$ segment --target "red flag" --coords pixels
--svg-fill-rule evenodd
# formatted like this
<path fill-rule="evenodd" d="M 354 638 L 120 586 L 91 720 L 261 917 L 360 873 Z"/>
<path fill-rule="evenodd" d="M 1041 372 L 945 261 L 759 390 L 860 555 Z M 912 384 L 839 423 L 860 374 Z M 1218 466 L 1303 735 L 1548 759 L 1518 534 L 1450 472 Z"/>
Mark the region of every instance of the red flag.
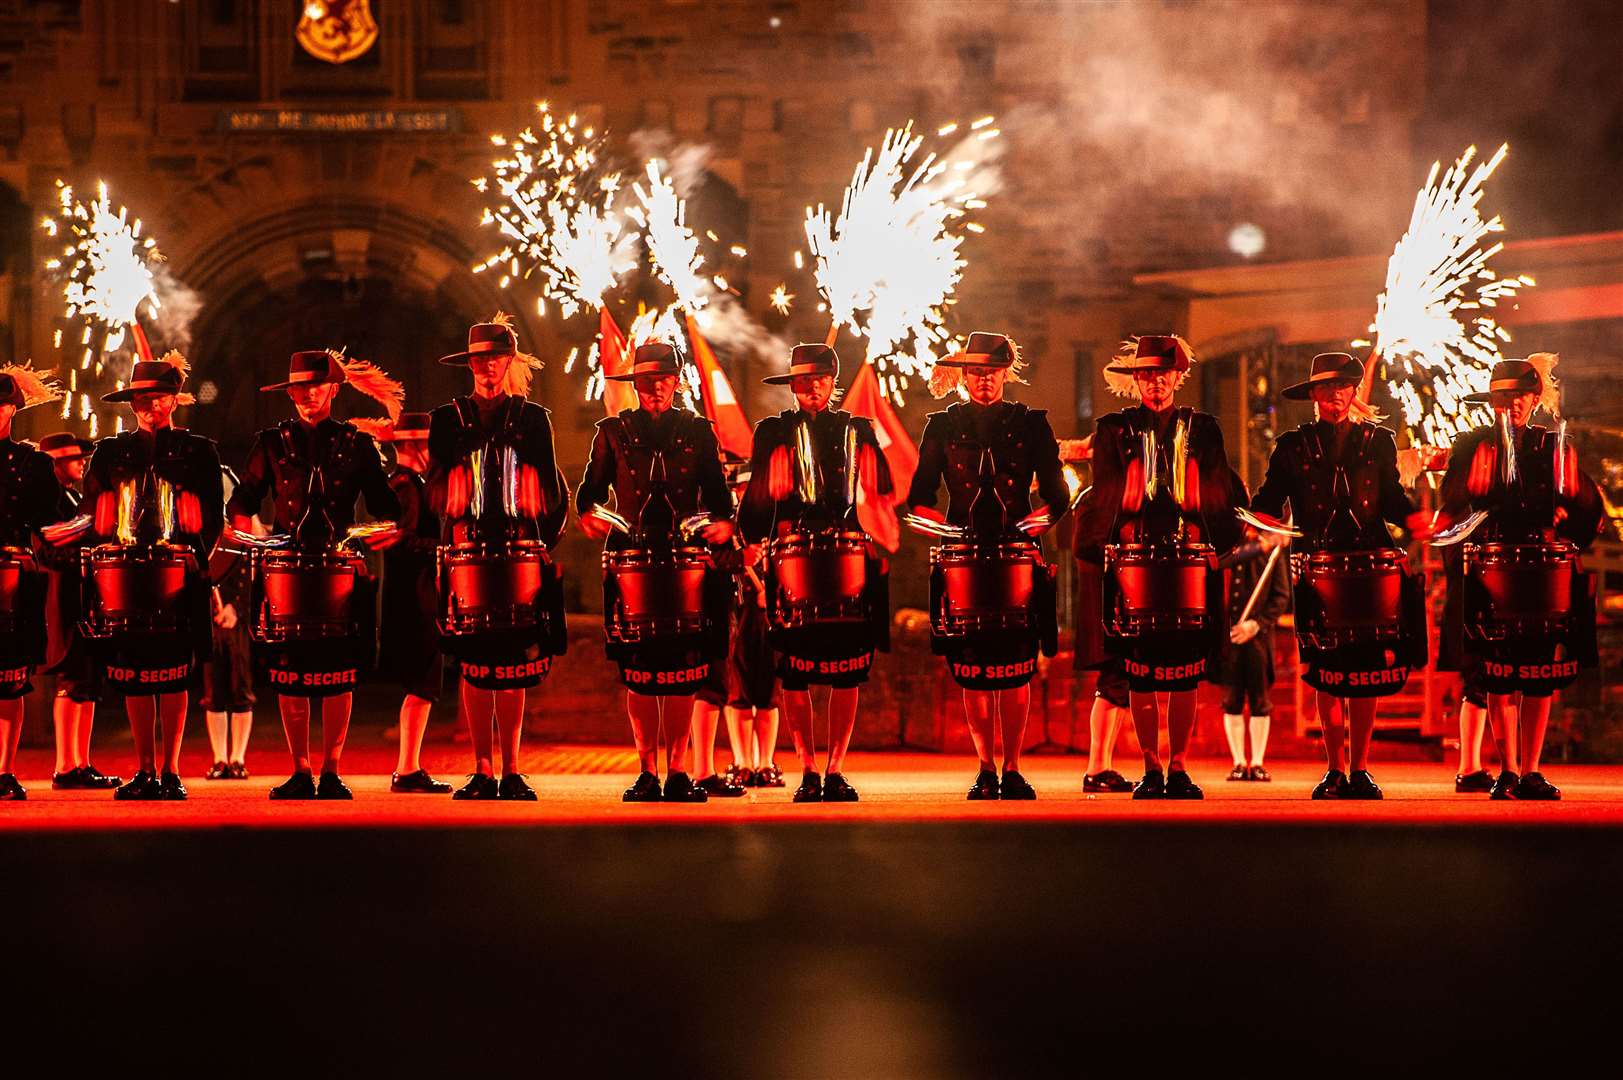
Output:
<path fill-rule="evenodd" d="M 728 379 L 708 343 L 701 334 L 692 315 L 686 315 L 687 330 L 693 347 L 693 358 L 700 376 L 701 396 L 705 414 L 713 422 L 719 446 L 722 450 L 747 460 L 752 451 L 752 430 L 745 414 L 738 402 Z"/>
<path fill-rule="evenodd" d="M 900 527 L 894 507 L 904 502 L 919 461 L 917 448 L 893 408 L 882 396 L 876 374 L 871 365 L 865 362 L 844 396 L 842 407 L 853 414 L 872 419 L 879 444 L 888 464 L 893 484 L 893 496 L 881 497 L 875 492 L 859 489 L 858 517 L 865 530 L 888 550 L 895 551 L 900 544 Z"/>
<path fill-rule="evenodd" d="M 600 365 L 605 375 L 621 374 L 628 364 L 630 350 L 626 337 L 606 308 L 601 308 L 598 344 Z M 611 417 L 616 415 L 620 410 L 636 407 L 635 392 L 630 383 L 605 380 L 603 398 L 606 414 Z"/>

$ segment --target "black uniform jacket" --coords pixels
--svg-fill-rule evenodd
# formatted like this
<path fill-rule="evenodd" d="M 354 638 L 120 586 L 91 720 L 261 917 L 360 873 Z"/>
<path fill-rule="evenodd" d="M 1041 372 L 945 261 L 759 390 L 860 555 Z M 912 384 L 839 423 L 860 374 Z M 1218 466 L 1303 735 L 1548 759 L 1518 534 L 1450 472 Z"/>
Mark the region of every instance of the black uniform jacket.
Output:
<path fill-rule="evenodd" d="M 1280 436 L 1271 455 L 1263 485 L 1251 497 L 1252 510 L 1283 518 L 1287 501 L 1302 537 L 1292 543 L 1297 552 L 1364 550 L 1396 546 L 1384 523 L 1403 525 L 1416 508 L 1402 488 L 1397 467 L 1395 437 L 1392 430 L 1369 423 L 1350 422 L 1339 425 L 1314 420 Z"/>
<path fill-rule="evenodd" d="M 988 466 L 988 479 L 1004 510 L 1004 531 L 1031 512 L 1031 487 L 1035 478 L 1039 494 L 1056 521 L 1068 509 L 1069 495 L 1058 454 L 1058 445 L 1044 410 L 1032 409 L 1018 402 L 1001 401 L 988 405 L 958 403 L 928 417 L 919 445 L 919 463 L 908 494 L 909 507 L 934 507 L 939 486 L 944 479 L 948 493 L 947 522 L 956 525 L 972 524 L 971 508 L 983 487 L 983 465 Z"/>
<path fill-rule="evenodd" d="M 846 504 L 848 463 L 846 449 L 847 429 L 854 430 L 859 454 L 863 447 L 871 449 L 877 462 L 878 494 L 891 495 L 894 489 L 889 469 L 870 420 L 831 408 L 814 414 L 795 408 L 764 419 L 755 428 L 752 452 L 751 478 L 739 508 L 739 528 L 746 542 L 755 543 L 770 537 L 778 525 L 794 526 L 803 521 L 809 526 L 855 523 L 855 506 Z M 815 505 L 806 504 L 797 485 L 781 500 L 773 499 L 769 486 L 769 464 L 774 451 L 780 446 L 789 448 L 792 463 L 795 459 L 796 433 L 802 421 L 811 425 L 813 453 L 820 478 L 820 497 Z"/>
<path fill-rule="evenodd" d="M 209 554 L 223 530 L 224 517 L 222 469 L 214 441 L 183 429 L 168 427 L 154 432 L 128 431 L 101 440 L 92 455 L 85 476 L 85 505 L 94 509 L 102 492 L 116 492 L 123 483 L 133 480 L 142 499 L 143 522 L 137 539 L 146 543 L 156 538 L 155 507 L 155 493 L 143 492 L 147 474 L 170 483 L 176 490 L 196 495 L 201 505 L 202 530 L 194 534 L 176 534 L 174 540 L 190 544 L 196 554 L 200 571 L 207 566 Z"/>
<path fill-rule="evenodd" d="M 611 487 L 617 502 L 617 512 L 632 524 L 633 536 L 612 532 L 605 542 L 610 550 L 638 546 L 637 531 L 646 530 L 642 543 L 669 543 L 680 520 L 702 511 L 721 521 L 733 517 L 733 503 L 721 465 L 718 446 L 711 423 L 687 409 L 673 408 L 656 418 L 643 409 L 628 409 L 598 423 L 584 477 L 576 492 L 576 511 L 584 515 L 595 504 L 607 505 Z"/>
<path fill-rule="evenodd" d="M 274 497 L 274 531 L 296 535 L 300 543 L 323 547 L 342 537 L 354 523 L 357 497 L 364 497 L 368 513 L 380 520 L 396 520 L 401 509 L 388 483 L 381 454 L 373 438 L 351 424 L 327 418 L 312 428 L 294 419 L 258 433 L 228 507 L 232 514 L 256 515 L 266 495 Z M 311 485 L 319 471 L 314 493 Z"/>
<path fill-rule="evenodd" d="M 1178 514 L 1169 496 L 1175 422 L 1181 413 L 1188 422 L 1188 458 L 1197 464 L 1200 491 L 1198 505 L 1187 518 L 1198 527 L 1201 541 L 1211 544 L 1221 555 L 1241 539 L 1242 530 L 1233 510 L 1246 505 L 1246 488 L 1229 463 L 1219 425 L 1214 417 L 1194 410 L 1177 409 L 1160 418 L 1141 405 L 1098 418 L 1093 441 L 1093 484 L 1076 521 L 1075 548 L 1078 559 L 1101 565 L 1104 546 L 1118 542 L 1127 518 L 1121 511 L 1129 464 L 1143 456 L 1142 433 L 1155 429 L 1161 494 L 1139 512 L 1146 535 L 1151 538 L 1164 535 Z"/>
<path fill-rule="evenodd" d="M 34 531 L 61 518 L 58 507 L 61 489 L 56 480 L 50 457 L 30 444 L 6 438 L 0 441 L 0 544 L 25 548 L 30 546 Z"/>
<path fill-rule="evenodd" d="M 505 395 L 487 401 L 464 395 L 436 408 L 431 415 L 429 443 L 431 483 L 442 483 L 451 468 L 469 463 L 472 452 L 484 449 L 493 464 L 483 470 L 485 518 L 475 522 L 469 510 L 442 525 L 458 539 L 538 539 L 550 546 L 557 542 L 566 523 L 568 507 L 562 476 L 557 466 L 549 410 L 517 396 Z M 511 449 L 519 463 L 533 467 L 538 472 L 543 506 L 538 517 L 507 520 L 502 512 L 501 469 L 495 462 L 498 451 Z"/>

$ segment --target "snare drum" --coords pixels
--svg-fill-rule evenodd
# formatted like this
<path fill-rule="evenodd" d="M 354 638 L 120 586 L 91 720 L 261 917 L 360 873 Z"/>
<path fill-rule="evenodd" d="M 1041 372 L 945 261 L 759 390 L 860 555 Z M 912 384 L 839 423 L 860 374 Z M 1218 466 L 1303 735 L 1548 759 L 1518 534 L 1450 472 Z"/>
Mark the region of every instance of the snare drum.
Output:
<path fill-rule="evenodd" d="M 937 637 L 956 638 L 978 633 L 1008 631 L 1026 631 L 1033 628 L 1031 600 L 1037 576 L 1043 569 L 1038 546 L 1027 543 L 940 545 L 931 550 L 931 563 L 940 576 L 941 595 L 932 612 L 932 631 Z"/>
<path fill-rule="evenodd" d="M 1466 544 L 1463 549 L 1465 573 L 1477 585 L 1475 602 L 1468 604 L 1467 631 L 1475 636 L 1492 639 L 1560 633 L 1566 628 L 1572 605 L 1572 586 L 1576 565 L 1576 549 L 1569 543 L 1557 542 L 1546 544 Z"/>
<path fill-rule="evenodd" d="M 773 629 L 788 630 L 819 626 L 859 625 L 869 623 L 870 615 L 866 593 L 869 539 L 861 530 L 833 530 L 815 533 L 805 532 L 789 533 L 767 545 L 769 581 L 769 615 Z"/>
<path fill-rule="evenodd" d="M 342 550 L 253 550 L 250 563 L 255 613 L 249 629 L 253 641 L 259 644 L 279 644 L 357 637 L 362 618 L 356 603 L 356 583 L 367 574 L 362 557 Z"/>
<path fill-rule="evenodd" d="M 166 546 L 125 546 L 109 544 L 81 550 L 82 586 L 83 590 L 81 630 L 87 637 L 100 639 L 116 635 L 171 634 L 186 630 L 186 607 L 183 598 L 193 560 L 190 550 Z"/>
<path fill-rule="evenodd" d="M 31 615 L 24 610 L 23 583 L 25 575 L 36 571 L 37 565 L 32 554 L 24 549 L 6 547 L 0 549 L 0 633 L 10 633 L 22 628 Z"/>
<path fill-rule="evenodd" d="M 1215 567 L 1215 551 L 1207 544 L 1152 545 L 1131 543 L 1105 546 L 1105 570 L 1114 577 L 1116 599 L 1114 610 L 1105 612 L 1106 632 L 1121 637 L 1134 637 L 1151 632 L 1206 629 L 1207 623 L 1207 576 Z"/>
<path fill-rule="evenodd" d="M 1402 587 L 1406 576 L 1407 556 L 1403 550 L 1386 548 L 1355 551 L 1314 553 L 1294 556 L 1299 587 L 1308 590 L 1317 602 L 1313 610 L 1298 610 L 1298 632 L 1321 648 L 1402 638 L 1404 630 Z"/>
<path fill-rule="evenodd" d="M 704 581 L 712 563 L 705 550 L 697 548 L 679 548 L 667 551 L 632 549 L 603 552 L 606 594 L 605 629 L 609 641 L 621 644 L 634 644 L 654 639 L 700 634 L 707 628 Z"/>
<path fill-rule="evenodd" d="M 437 555 L 437 581 L 440 600 L 439 627 L 444 636 L 454 637 L 527 629 L 543 625 L 548 617 L 538 602 L 551 562 L 543 543 L 533 540 L 513 540 L 498 542 L 472 541 L 440 546 Z"/>

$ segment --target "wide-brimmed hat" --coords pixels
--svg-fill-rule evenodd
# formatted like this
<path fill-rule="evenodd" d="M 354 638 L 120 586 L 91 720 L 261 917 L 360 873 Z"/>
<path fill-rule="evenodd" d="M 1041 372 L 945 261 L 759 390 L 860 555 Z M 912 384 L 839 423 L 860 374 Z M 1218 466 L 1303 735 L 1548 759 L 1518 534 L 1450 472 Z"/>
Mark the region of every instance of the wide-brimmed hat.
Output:
<path fill-rule="evenodd" d="M 280 390 L 295 386 L 341 383 L 346 382 L 346 376 L 338 356 L 332 350 L 315 349 L 294 352 L 290 357 L 288 376 L 286 380 L 261 387 L 262 392 Z"/>
<path fill-rule="evenodd" d="M 57 432 L 44 436 L 39 443 L 39 449 L 55 461 L 83 459 L 95 446 L 95 442 L 80 437 L 72 432 Z"/>
<path fill-rule="evenodd" d="M 1017 350 L 1012 340 L 1005 335 L 986 332 L 972 332 L 963 351 L 942 358 L 936 362 L 936 366 L 951 367 L 974 367 L 1007 368 L 1013 366 L 1017 358 Z"/>
<path fill-rule="evenodd" d="M 165 359 L 147 361 L 139 361 L 135 364 L 129 381 L 125 386 L 101 397 L 103 403 L 118 403 L 131 402 L 137 393 L 180 394 L 186 376 L 181 367 Z"/>
<path fill-rule="evenodd" d="M 1527 393 L 1542 394 L 1545 388 L 1545 374 L 1527 359 L 1501 359 L 1492 366 L 1488 390 L 1468 394 L 1462 399 L 1466 402 L 1480 404 L 1491 403 L 1493 392 L 1508 391 L 1516 394 Z"/>
<path fill-rule="evenodd" d="M 471 358 L 490 356 L 512 356 L 518 353 L 517 335 L 506 320 L 473 324 L 468 330 L 467 349 L 440 358 L 439 364 L 458 366 L 466 366 Z"/>
<path fill-rule="evenodd" d="M 605 375 L 606 379 L 617 381 L 630 381 L 641 375 L 660 376 L 674 376 L 680 374 L 681 366 L 679 354 L 673 346 L 665 342 L 648 342 L 635 349 L 631 370 L 619 374 Z"/>
<path fill-rule="evenodd" d="M 1319 385 L 1345 383 L 1361 384 L 1365 371 L 1364 363 L 1350 354 L 1338 352 L 1317 354 L 1312 360 L 1308 379 L 1285 387 L 1280 394 L 1286 399 L 1303 401 L 1311 399 L 1312 388 Z"/>
<path fill-rule="evenodd" d="M 0 371 L 0 405 L 12 405 L 19 411 L 54 400 L 53 396 L 36 392 L 30 388 L 35 384 L 47 386 L 42 377 L 29 368 L 24 370 L 26 374 L 15 375 L 8 371 Z"/>
<path fill-rule="evenodd" d="M 1181 373 L 1189 369 L 1192 359 L 1187 347 L 1181 339 L 1173 335 L 1141 335 L 1134 342 L 1134 350 L 1130 353 L 1120 353 L 1104 370 L 1109 373 L 1131 375 L 1142 372 L 1170 370 Z"/>
<path fill-rule="evenodd" d="M 804 343 L 795 346 L 790 355 L 789 369 L 786 373 L 765 377 L 762 382 L 769 385 L 788 385 L 794 377 L 801 375 L 821 376 L 826 375 L 838 377 L 839 359 L 834 347 L 821 343 Z"/>

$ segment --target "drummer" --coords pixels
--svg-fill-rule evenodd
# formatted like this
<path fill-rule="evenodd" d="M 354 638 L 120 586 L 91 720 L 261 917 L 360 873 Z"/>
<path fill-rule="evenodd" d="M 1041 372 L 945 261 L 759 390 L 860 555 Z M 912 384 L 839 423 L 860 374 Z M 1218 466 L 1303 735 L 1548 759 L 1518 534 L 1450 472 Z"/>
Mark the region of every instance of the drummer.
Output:
<path fill-rule="evenodd" d="M 229 505 L 233 529 L 246 535 L 266 496 L 274 497 L 273 532 L 290 536 L 295 551 L 332 553 L 354 523 L 357 498 L 363 498 L 372 517 L 393 522 L 401 511 L 374 439 L 351 423 L 333 418 L 333 405 L 341 388 L 351 386 L 397 415 L 403 392 L 400 385 L 371 363 L 347 359 L 338 350 L 318 349 L 292 353 L 287 379 L 261 388 L 262 392 L 285 391 L 295 410 L 295 418 L 258 432 Z M 261 683 L 275 689 L 294 769 L 289 779 L 269 791 L 272 800 L 351 799 L 353 795 L 338 773 L 359 671 L 372 654 L 371 597 L 359 581 L 355 605 L 362 611 L 363 631 L 357 638 L 325 638 L 261 647 L 257 665 L 263 676 Z M 312 773 L 310 734 L 313 702 L 319 702 L 324 744 L 319 785 Z M 368 535 L 366 544 L 384 547 L 398 536 L 388 530 Z"/>
<path fill-rule="evenodd" d="M 1246 504 L 1246 488 L 1229 463 L 1218 423 L 1211 415 L 1174 405 L 1175 394 L 1185 381 L 1195 357 L 1186 342 L 1173 335 L 1145 335 L 1124 343 L 1124 348 L 1105 369 L 1107 384 L 1117 394 L 1137 398 L 1140 404 L 1099 418 L 1093 438 L 1093 490 L 1076 523 L 1076 552 L 1079 562 L 1102 566 L 1105 546 L 1128 543 L 1171 547 L 1187 543 L 1210 545 L 1220 556 L 1239 542 L 1241 529 L 1231 509 Z M 1078 618 L 1077 664 L 1108 671 L 1113 656 L 1119 656 L 1129 684 L 1130 708 L 1145 762 L 1145 774 L 1133 790 L 1133 799 L 1202 799 L 1204 793 L 1186 772 L 1185 756 L 1194 725 L 1198 683 L 1216 678 L 1216 660 L 1227 636 L 1221 613 L 1221 586 L 1208 571 L 1204 628 L 1151 631 L 1132 637 L 1105 637 L 1101 618 Z M 1170 755 L 1164 772 L 1159 752 L 1160 712 L 1156 696 L 1167 694 L 1166 719 Z M 1078 580 L 1109 590 L 1100 572 L 1079 568 Z M 1103 598 L 1086 597 L 1078 610 L 1105 612 Z"/>
<path fill-rule="evenodd" d="M 0 366 L 0 548 L 11 549 L 13 555 L 0 555 L 6 562 L 17 559 L 33 545 L 33 532 L 58 519 L 59 488 L 53 475 L 51 458 L 29 443 L 13 439 L 13 419 L 19 411 L 59 399 L 62 393 L 53 383 L 27 365 Z M 0 801 L 25 800 L 26 794 L 13 772 L 25 714 L 25 698 L 32 688 L 30 678 L 35 666 L 45 658 L 45 581 L 40 574 L 24 570 L 15 593 L 4 598 L 11 626 L 0 628 Z"/>
<path fill-rule="evenodd" d="M 1603 530 L 1604 510 L 1597 484 L 1578 467 L 1577 452 L 1550 429 L 1529 422 L 1540 407 L 1559 419 L 1560 389 L 1552 373 L 1557 354 L 1540 352 L 1525 359 L 1504 359 L 1493 366 L 1487 391 L 1466 396 L 1466 402 L 1491 404 L 1497 421 L 1462 434 L 1453 444 L 1442 486 L 1443 516 L 1454 522 L 1480 509 L 1488 516 L 1470 535 L 1471 543 L 1545 546 L 1562 540 L 1585 552 Z M 1577 579 L 1566 633 L 1529 632 L 1491 641 L 1466 633 L 1467 584 L 1460 560 L 1454 560 L 1449 578 L 1439 669 L 1461 671 L 1486 691 L 1489 718 L 1500 745 L 1501 770 L 1490 792 L 1490 799 L 1556 800 L 1561 794 L 1540 772 L 1540 760 L 1554 692 L 1566 686 L 1596 660 L 1595 610 L 1586 579 Z M 1507 480 L 1504 466 L 1509 454 L 1514 457 L 1514 476 Z"/>
<path fill-rule="evenodd" d="M 739 527 L 746 544 L 756 544 L 795 533 L 859 530 L 854 501 L 847 498 L 850 468 L 847 440 L 855 440 L 857 478 L 865 489 L 880 496 L 892 494 L 892 479 L 870 420 L 833 408 L 839 361 L 835 349 L 823 344 L 801 344 L 792 349 L 788 372 L 763 379 L 768 385 L 788 385 L 798 406 L 762 420 L 755 428 L 751 460 L 751 479 L 739 509 Z M 842 771 L 855 723 L 860 686 L 868 680 L 875 649 L 889 650 L 889 609 L 886 571 L 869 540 L 866 584 L 870 619 L 865 625 L 811 626 L 774 633 L 785 715 L 804 770 L 793 799 L 797 802 L 855 802 L 859 796 Z M 809 687 L 829 685 L 829 744 L 825 779 L 817 770 L 814 716 Z M 801 460 L 795 445 L 802 428 L 808 433 L 812 460 Z"/>
<path fill-rule="evenodd" d="M 52 786 L 56 791 L 118 788 L 121 778 L 103 774 L 88 760 L 100 678 L 91 643 L 80 634 L 80 543 L 70 543 L 41 550 L 41 560 L 49 571 L 47 629 L 49 645 L 45 673 L 56 675 L 53 709 L 56 755 Z M 89 455 L 96 443 L 64 430 L 42 437 L 39 448 L 50 457 L 61 493 L 57 516 L 64 522 L 84 513 L 82 486 Z"/>
<path fill-rule="evenodd" d="M 1006 382 L 1024 382 L 1019 373 L 1025 366 L 1013 341 L 1002 334 L 971 333 L 964 351 L 938 360 L 930 389 L 937 398 L 962 388 L 969 398 L 928 417 L 907 502 L 913 514 L 967 529 L 972 541 L 988 543 L 1029 543 L 1053 526 L 1069 509 L 1069 496 L 1055 438 L 1045 411 L 1004 399 Z M 1037 794 L 1018 770 L 1039 646 L 1051 657 L 1057 648 L 1055 596 L 1046 567 L 1038 567 L 1031 625 L 1026 630 L 986 632 L 934 643 L 963 692 L 965 714 L 979 760 L 979 772 L 967 795 L 970 800 L 1033 800 Z M 1000 720 L 1003 740 L 1002 776 L 1000 781 L 994 755 Z M 947 486 L 948 506 L 944 516 L 934 508 L 942 481 Z M 1033 511 L 1031 493 L 1034 481 L 1044 505 Z"/>
<path fill-rule="evenodd" d="M 630 372 L 606 378 L 633 382 L 638 404 L 598 423 L 586 471 L 575 498 L 582 530 L 612 551 L 669 552 L 679 541 L 682 520 L 701 513 L 710 519 L 695 532 L 707 545 L 726 545 L 734 535 L 733 508 L 711 422 L 674 403 L 682 363 L 676 349 L 666 342 L 651 342 L 637 347 Z M 724 689 L 730 576 L 716 569 L 705 575 L 709 626 L 705 634 L 635 644 L 607 643 L 608 654 L 619 666 L 641 772 L 622 797 L 628 802 L 705 802 L 709 793 L 691 781 L 687 760 L 693 716 L 699 707 L 719 711 L 719 705 L 699 705 L 694 695 L 707 686 Z M 607 505 L 612 490 L 620 516 L 630 525 L 630 533 L 617 532 L 593 508 Z M 667 749 L 667 773 L 662 789 L 658 774 L 658 747 L 662 720 Z M 615 587 L 612 575 L 605 575 L 605 620 L 610 619 Z"/>
<path fill-rule="evenodd" d="M 1300 538 L 1293 542 L 1296 551 L 1305 555 L 1395 549 L 1388 523 L 1407 528 L 1419 538 L 1430 533 L 1425 515 L 1418 513 L 1399 481 L 1394 432 L 1366 418 L 1374 414 L 1357 396 L 1364 373 L 1364 363 L 1346 353 L 1325 353 L 1314 356 L 1308 378 L 1281 391 L 1285 399 L 1313 401 L 1317 419 L 1281 435 L 1271 453 L 1264 482 L 1251 501 L 1256 515 L 1281 519 L 1288 501 Z M 1379 697 L 1401 693 L 1411 669 L 1427 663 L 1427 639 L 1423 592 L 1417 579 L 1404 577 L 1400 638 L 1356 642 L 1318 649 L 1302 637 L 1304 591 L 1298 586 L 1298 642 L 1306 668 L 1302 678 L 1314 691 L 1328 759 L 1328 772 L 1311 794 L 1314 799 L 1376 800 L 1383 796 L 1367 768 Z M 1350 772 L 1345 727 L 1351 733 Z"/>
<path fill-rule="evenodd" d="M 120 800 L 185 800 L 187 793 L 179 778 L 179 757 L 190 688 L 210 645 L 210 588 L 206 572 L 209 554 L 223 530 L 223 489 L 221 464 L 213 440 L 173 426 L 175 407 L 192 402 L 181 390 L 189 367 L 180 353 L 171 351 L 158 361 L 138 361 L 126 386 L 103 397 L 101 401 L 129 403 L 138 427 L 106 438 L 98 444 L 87 470 L 85 500 L 93 510 L 92 531 L 97 538 L 151 546 L 162 536 L 190 548 L 192 559 L 183 596 L 184 620 L 179 634 L 112 636 L 100 650 L 108 691 L 123 695 L 139 764 L 137 774 L 113 794 Z M 160 520 L 161 503 L 152 481 L 168 482 L 175 494 L 173 524 Z M 123 490 L 135 490 L 135 505 L 126 518 Z M 161 732 L 163 761 L 155 759 L 154 726 Z"/>
<path fill-rule="evenodd" d="M 549 411 L 525 398 L 540 360 L 520 351 L 510 317 L 499 312 L 491 321 L 470 327 L 466 350 L 442 358 L 439 363 L 469 368 L 473 393 L 437 407 L 431 414 L 429 441 L 430 487 L 443 502 L 442 536 L 456 543 L 540 542 L 549 548 L 557 544 L 567 520 L 568 503 L 562 475 L 557 466 Z M 538 686 L 567 647 L 560 580 L 549 567 L 542 596 L 550 617 L 529 628 L 442 638 L 442 647 L 461 663 L 461 705 L 470 727 L 476 761 L 473 776 L 452 797 L 459 800 L 536 799 L 535 793 L 518 770 L 526 688 Z M 511 515 L 501 498 L 502 468 L 487 463 L 509 454 L 516 465 L 517 489 Z M 492 720 L 500 730 L 503 774 L 498 783 L 493 774 Z"/>
<path fill-rule="evenodd" d="M 443 661 L 434 614 L 437 607 L 436 556 L 442 525 L 430 502 L 427 489 L 429 413 L 405 411 L 396 422 L 382 424 L 377 436 L 395 449 L 395 465 L 387 478 L 401 508 L 399 519 L 400 541 L 385 551 L 381 601 L 380 666 L 404 691 L 398 717 L 398 759 L 389 790 L 409 794 L 447 794 L 453 785 L 435 778 L 421 766 L 420 756 L 432 706 L 439 700 L 443 687 Z"/>

